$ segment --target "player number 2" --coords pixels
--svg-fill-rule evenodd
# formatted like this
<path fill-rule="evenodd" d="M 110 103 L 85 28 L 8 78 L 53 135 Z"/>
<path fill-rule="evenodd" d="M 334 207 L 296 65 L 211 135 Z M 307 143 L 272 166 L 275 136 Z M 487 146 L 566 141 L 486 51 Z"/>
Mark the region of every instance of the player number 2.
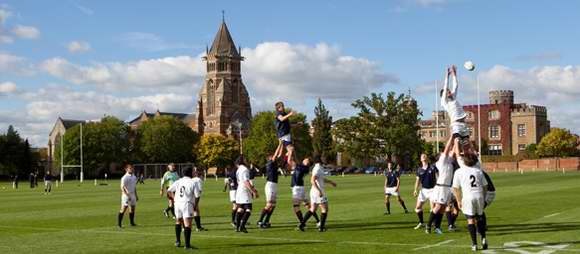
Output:
<path fill-rule="evenodd" d="M 471 187 L 477 187 L 476 180 L 476 179 L 474 175 L 470 175 L 471 185 Z"/>

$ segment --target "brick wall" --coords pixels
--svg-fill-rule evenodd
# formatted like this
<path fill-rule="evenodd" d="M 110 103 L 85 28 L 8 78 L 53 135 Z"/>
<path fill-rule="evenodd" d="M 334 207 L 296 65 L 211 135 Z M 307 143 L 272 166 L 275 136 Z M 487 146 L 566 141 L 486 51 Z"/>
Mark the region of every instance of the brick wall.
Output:
<path fill-rule="evenodd" d="M 524 160 L 517 162 L 487 162 L 483 163 L 483 167 L 488 171 L 493 172 L 508 172 L 521 171 L 525 172 L 548 171 L 580 171 L 580 157 L 573 157 L 569 158 L 552 158 L 532 160 Z"/>

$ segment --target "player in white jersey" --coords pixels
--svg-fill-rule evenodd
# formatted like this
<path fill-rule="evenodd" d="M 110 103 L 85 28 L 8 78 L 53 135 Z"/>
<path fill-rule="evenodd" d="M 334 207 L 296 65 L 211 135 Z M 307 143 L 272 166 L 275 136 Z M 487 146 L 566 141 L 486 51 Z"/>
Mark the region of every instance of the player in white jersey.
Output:
<path fill-rule="evenodd" d="M 118 227 L 122 229 L 122 222 L 124 214 L 129 207 L 130 226 L 136 226 L 134 220 L 136 205 L 138 198 L 137 192 L 136 190 L 137 178 L 134 174 L 134 170 L 132 165 L 127 163 L 124 166 L 126 173 L 121 179 L 120 190 L 121 188 L 121 207 L 120 211 L 118 215 Z"/>
<path fill-rule="evenodd" d="M 193 170 L 190 166 L 183 171 L 183 177 L 173 183 L 166 191 L 173 197 L 176 217 L 176 223 L 175 227 L 176 239 L 175 246 L 180 247 L 181 243 L 180 239 L 182 226 L 184 227 L 185 244 L 184 249 L 192 249 L 190 242 L 192 227 L 192 218 L 197 209 L 198 203 L 202 190 L 201 183 L 192 179 Z"/>
<path fill-rule="evenodd" d="M 196 231 L 199 232 L 203 231 L 207 231 L 201 224 L 200 205 L 199 207 L 201 195 L 203 188 L 203 181 L 200 177 L 200 172 L 196 169 L 198 168 L 194 168 L 193 171 L 193 179 L 192 179 L 195 183 L 195 185 L 199 188 L 199 192 L 200 196 L 196 198 L 195 202 L 197 205 L 193 208 L 195 208 L 194 213 L 194 221 L 196 225 Z"/>
<path fill-rule="evenodd" d="M 325 173 L 320 159 L 318 156 L 313 159 L 315 163 L 310 181 L 311 182 L 310 199 L 311 203 L 310 208 L 306 213 L 302 221 L 299 226 L 299 230 L 303 231 L 309 218 L 315 213 L 318 206 L 321 210 L 319 232 L 323 232 L 326 231 L 325 223 L 327 218 L 328 208 L 328 201 L 324 186 L 326 182 L 336 188 L 336 183 L 330 180 L 325 177 Z"/>
<path fill-rule="evenodd" d="M 435 186 L 431 195 L 431 201 L 434 205 L 431 211 L 428 223 L 426 226 L 426 233 L 429 234 L 434 223 L 435 233 L 442 234 L 441 225 L 442 218 L 448 202 L 452 194 L 450 189 L 453 176 L 453 164 L 452 166 L 453 158 L 452 149 L 454 145 L 453 137 L 450 137 L 443 152 L 440 156 L 436 164 L 438 171 L 438 177 Z"/>
<path fill-rule="evenodd" d="M 231 224 L 233 228 L 236 228 L 236 216 L 237 212 L 236 195 L 237 188 L 238 186 L 236 174 L 236 170 L 232 169 L 231 170 L 231 171 L 226 173 L 227 175 L 225 180 L 224 178 L 224 192 L 228 191 L 229 195 L 229 199 L 232 204 L 231 217 Z"/>
<path fill-rule="evenodd" d="M 236 215 L 236 232 L 241 232 L 248 233 L 245 226 L 251 214 L 252 208 L 252 203 L 254 198 L 258 198 L 259 196 L 258 192 L 252 184 L 250 178 L 250 171 L 247 167 L 243 155 L 241 155 L 236 162 L 238 169 L 236 172 L 236 177 L 238 181 L 238 188 L 236 192 L 236 202 L 238 209 Z"/>
<path fill-rule="evenodd" d="M 451 68 L 447 68 L 447 74 L 445 78 L 444 89 L 442 89 L 440 94 L 441 98 L 441 105 L 446 111 L 450 119 L 450 130 L 453 137 L 457 137 L 461 138 L 460 142 L 463 148 L 460 150 L 462 151 L 466 149 L 472 149 L 471 143 L 469 141 L 469 132 L 465 120 L 467 116 L 462 106 L 459 102 L 457 96 L 458 98 L 457 88 L 458 90 L 457 70 L 456 66 L 452 64 Z M 449 83 L 449 75 L 453 76 L 452 77 L 452 87 L 450 91 L 448 87 Z"/>
<path fill-rule="evenodd" d="M 484 250 L 487 249 L 488 245 L 486 238 L 484 221 L 480 219 L 483 214 L 485 203 L 485 196 L 488 184 L 486 179 L 483 174 L 482 170 L 476 166 L 478 158 L 475 154 L 469 153 L 460 155 L 459 149 L 456 147 L 455 151 L 460 167 L 456 172 L 454 176 L 453 187 L 453 192 L 458 202 L 459 207 L 467 217 L 468 227 L 472 242 L 472 250 L 477 251 L 477 243 L 476 230 L 479 232 L 482 239 L 482 246 Z M 456 146 L 458 145 L 458 141 L 456 141 Z"/>

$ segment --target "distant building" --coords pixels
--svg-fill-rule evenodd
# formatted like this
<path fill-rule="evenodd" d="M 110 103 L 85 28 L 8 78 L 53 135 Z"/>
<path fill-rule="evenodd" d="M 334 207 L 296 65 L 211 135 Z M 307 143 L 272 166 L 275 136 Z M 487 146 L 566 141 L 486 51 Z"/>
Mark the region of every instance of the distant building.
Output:
<path fill-rule="evenodd" d="M 63 119 L 59 117 L 56 122 L 51 131 L 49 135 L 48 148 L 48 153 L 47 151 L 49 164 L 50 167 L 52 161 L 53 161 L 56 145 L 58 145 L 61 137 L 65 134 L 67 130 L 81 123 L 86 122 L 83 120 L 79 120 Z"/>
<path fill-rule="evenodd" d="M 481 117 L 481 130 L 482 140 L 486 141 L 488 150 L 490 155 L 515 155 L 520 151 L 525 150 L 526 146 L 539 143 L 542 137 L 548 133 L 550 129 L 550 122 L 547 117 L 547 110 L 544 106 L 529 105 L 525 103 L 514 103 L 514 96 L 513 91 L 507 90 L 489 91 L 489 104 L 484 104 L 480 105 Z M 448 138 L 450 134 L 448 129 L 449 123 L 449 119 L 444 111 L 437 111 L 432 113 L 432 119 L 426 120 L 420 122 L 420 134 L 423 139 L 428 142 L 435 142 L 438 138 L 440 142 L 445 142 Z M 478 135 L 478 105 L 467 105 L 463 107 L 468 116 L 466 120 L 470 134 L 470 139 L 475 142 L 477 147 Z M 438 127 L 436 118 L 438 114 Z"/>
<path fill-rule="evenodd" d="M 181 113 L 160 112 L 158 109 L 155 113 L 148 113 L 144 111 L 138 116 L 132 120 L 129 121 L 128 124 L 131 128 L 132 129 L 136 129 L 144 122 L 159 116 L 171 116 L 176 118 L 176 119 L 181 121 L 188 126 L 192 127 L 195 123 L 195 116 L 191 114 Z"/>

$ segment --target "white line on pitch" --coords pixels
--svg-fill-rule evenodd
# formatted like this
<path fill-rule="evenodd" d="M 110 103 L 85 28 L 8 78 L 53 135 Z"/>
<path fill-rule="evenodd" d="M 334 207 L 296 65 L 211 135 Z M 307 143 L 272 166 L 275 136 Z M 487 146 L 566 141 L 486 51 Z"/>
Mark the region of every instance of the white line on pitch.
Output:
<path fill-rule="evenodd" d="M 447 241 L 443 241 L 436 244 L 424 246 L 413 249 L 413 250 L 417 250 L 426 249 L 428 248 L 440 246 L 445 244 L 453 242 L 455 240 L 445 240 Z"/>
<path fill-rule="evenodd" d="M 547 215 L 542 218 L 548 218 L 556 216 L 562 213 L 555 213 L 553 214 Z"/>

